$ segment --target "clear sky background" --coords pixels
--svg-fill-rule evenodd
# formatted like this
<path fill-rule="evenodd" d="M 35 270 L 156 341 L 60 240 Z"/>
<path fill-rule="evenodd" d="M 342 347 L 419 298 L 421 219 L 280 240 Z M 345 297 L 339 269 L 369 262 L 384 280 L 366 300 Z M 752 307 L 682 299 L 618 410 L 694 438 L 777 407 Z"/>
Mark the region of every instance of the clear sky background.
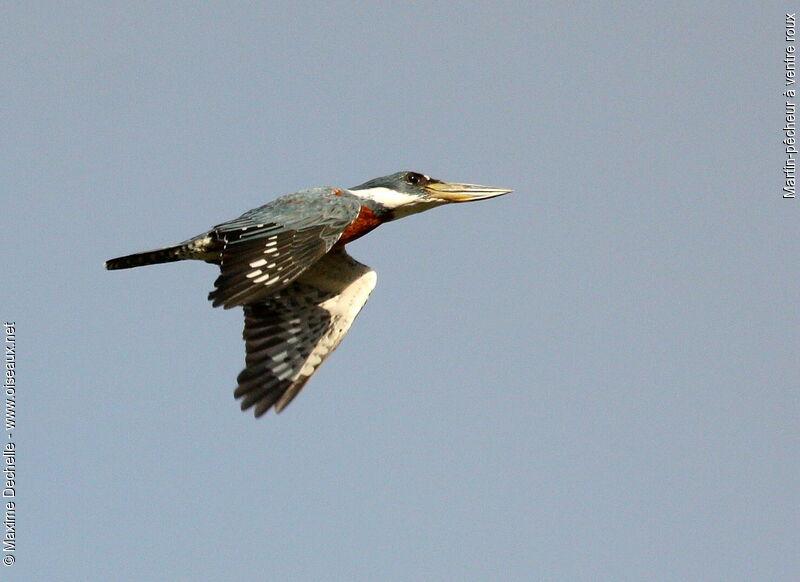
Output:
<path fill-rule="evenodd" d="M 2 317 L 17 323 L 17 563 L 0 571 L 2 580 L 232 581 L 237 580 L 794 581 L 800 572 L 798 231 L 799 201 L 781 199 L 784 96 L 784 4 L 674 3 L 662 6 L 546 3 L 325 3 L 17 2 L 4 5 L 2 23 Z M 286 192 L 318 185 L 351 186 L 405 168 L 441 178 L 516 189 L 501 199 L 442 208 L 385 226 L 349 247 L 352 255 L 378 271 L 378 287 L 343 344 L 285 412 L 256 420 L 240 411 L 231 393 L 244 360 L 241 310 L 213 310 L 206 298 L 217 272 L 211 265 L 188 262 L 120 272 L 103 271 L 104 259 L 180 241 Z"/>

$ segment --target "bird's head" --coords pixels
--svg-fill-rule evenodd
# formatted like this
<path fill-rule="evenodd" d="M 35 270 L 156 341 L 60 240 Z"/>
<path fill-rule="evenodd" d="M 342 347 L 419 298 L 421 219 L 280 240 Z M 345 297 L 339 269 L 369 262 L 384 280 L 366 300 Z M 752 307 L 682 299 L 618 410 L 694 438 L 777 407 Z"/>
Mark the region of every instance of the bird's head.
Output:
<path fill-rule="evenodd" d="M 349 190 L 350 193 L 386 211 L 390 220 L 400 218 L 451 202 L 464 202 L 495 197 L 511 192 L 512 190 L 481 185 L 444 182 L 416 172 L 404 171 L 371 180 Z"/>

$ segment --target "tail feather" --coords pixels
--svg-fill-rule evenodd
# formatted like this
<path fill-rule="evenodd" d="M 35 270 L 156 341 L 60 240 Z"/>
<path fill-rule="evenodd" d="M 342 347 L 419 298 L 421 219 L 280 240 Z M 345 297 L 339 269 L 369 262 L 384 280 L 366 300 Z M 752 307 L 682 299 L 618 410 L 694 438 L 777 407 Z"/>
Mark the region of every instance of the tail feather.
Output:
<path fill-rule="evenodd" d="M 187 258 L 187 245 L 183 243 L 178 245 L 124 256 L 111 259 L 105 262 L 105 268 L 108 270 L 124 269 L 156 264 L 178 261 Z"/>

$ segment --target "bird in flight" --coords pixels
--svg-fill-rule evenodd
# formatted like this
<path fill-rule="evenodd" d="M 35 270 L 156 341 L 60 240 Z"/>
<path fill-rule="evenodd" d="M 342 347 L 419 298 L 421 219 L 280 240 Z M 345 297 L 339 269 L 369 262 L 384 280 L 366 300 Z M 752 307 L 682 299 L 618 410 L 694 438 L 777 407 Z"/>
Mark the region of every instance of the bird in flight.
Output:
<path fill-rule="evenodd" d="M 350 189 L 319 187 L 287 194 L 174 246 L 110 259 L 105 264 L 106 269 L 115 270 L 190 259 L 201 260 L 218 265 L 221 271 L 209 296 L 215 307 L 243 307 L 245 320 L 243 335 L 246 352 L 246 367 L 238 376 L 235 397 L 241 399 L 242 411 L 253 407 L 257 418 L 273 407 L 278 414 L 291 402 L 322 363 L 339 344 L 367 300 L 376 283 L 376 272 L 347 255 L 345 245 L 369 232 L 381 224 L 446 204 L 491 198 L 512 192 L 507 189 L 476 185 L 444 182 L 419 173 L 405 171 L 374 179 Z"/>

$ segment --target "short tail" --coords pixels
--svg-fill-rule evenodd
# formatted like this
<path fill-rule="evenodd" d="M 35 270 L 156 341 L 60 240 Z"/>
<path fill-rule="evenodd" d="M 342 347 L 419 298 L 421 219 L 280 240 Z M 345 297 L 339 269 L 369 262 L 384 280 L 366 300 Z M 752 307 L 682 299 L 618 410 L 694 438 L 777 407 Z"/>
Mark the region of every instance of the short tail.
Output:
<path fill-rule="evenodd" d="M 108 270 L 116 270 L 177 261 L 187 258 L 187 247 L 186 243 L 173 246 L 124 256 L 111 259 L 105 262 L 105 268 Z"/>

